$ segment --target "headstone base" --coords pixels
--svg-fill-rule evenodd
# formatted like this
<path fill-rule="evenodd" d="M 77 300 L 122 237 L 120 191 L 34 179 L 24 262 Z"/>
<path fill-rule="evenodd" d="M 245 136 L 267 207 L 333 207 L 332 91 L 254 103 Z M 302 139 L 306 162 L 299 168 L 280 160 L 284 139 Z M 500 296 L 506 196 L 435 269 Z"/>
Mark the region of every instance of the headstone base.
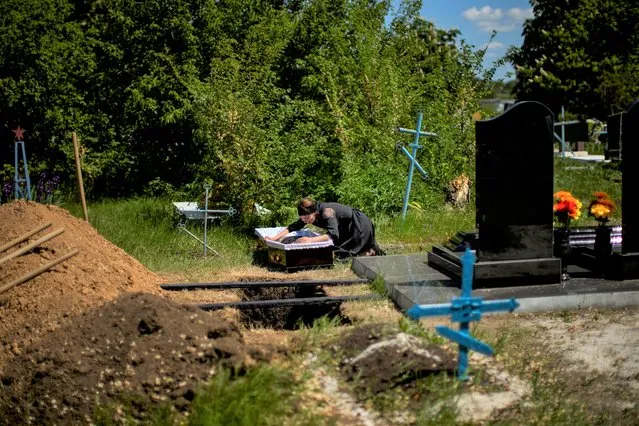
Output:
<path fill-rule="evenodd" d="M 561 259 L 553 258 L 543 258 L 497 261 L 479 261 L 475 262 L 473 288 L 489 288 L 518 285 L 516 286 L 550 284 L 555 284 L 561 282 Z M 461 283 L 461 259 L 462 252 L 452 251 L 442 246 L 434 246 L 432 251 L 428 253 L 428 265 L 446 274 L 459 284 Z"/>
<path fill-rule="evenodd" d="M 596 254 L 594 249 L 590 247 L 577 247 L 573 249 L 573 254 L 571 258 L 571 263 L 595 273 L 601 276 L 606 276 L 610 275 L 608 271 L 610 267 L 610 258 L 606 259 L 600 259 Z"/>
<path fill-rule="evenodd" d="M 619 280 L 627 280 L 639 278 L 639 253 L 627 253 L 613 252 L 613 253 L 610 259 L 608 270 L 608 274 L 611 278 Z"/>

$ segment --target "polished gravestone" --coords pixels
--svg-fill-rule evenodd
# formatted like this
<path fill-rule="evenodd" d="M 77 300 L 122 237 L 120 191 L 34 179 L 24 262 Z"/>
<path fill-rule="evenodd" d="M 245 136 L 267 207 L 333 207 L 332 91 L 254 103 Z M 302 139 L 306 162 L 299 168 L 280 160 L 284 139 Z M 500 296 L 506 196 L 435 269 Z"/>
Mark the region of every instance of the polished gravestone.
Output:
<path fill-rule="evenodd" d="M 610 277 L 623 280 L 639 278 L 639 197 L 637 197 L 637 188 L 639 188 L 639 101 L 635 101 L 623 116 L 621 129 L 622 165 L 622 234 L 621 251 L 614 251 L 607 272 Z"/>
<path fill-rule="evenodd" d="M 476 155 L 476 219 L 479 237 L 472 248 L 476 250 L 477 258 L 474 273 L 474 288 L 504 286 L 514 282 L 518 285 L 545 284 L 560 282 L 560 260 L 553 257 L 553 218 L 552 213 L 553 197 L 553 115 L 547 107 L 537 102 L 519 102 L 498 117 L 476 123 L 477 150 Z M 428 256 L 428 263 L 451 277 L 454 281 L 459 282 L 461 275 L 461 252 L 445 246 L 435 246 Z"/>
<path fill-rule="evenodd" d="M 583 147 L 583 144 L 589 140 L 588 123 L 584 122 L 571 122 L 569 123 L 557 128 L 558 133 L 563 133 L 564 142 L 574 144 L 575 151 L 582 151 L 585 149 L 580 149 L 580 146 Z"/>

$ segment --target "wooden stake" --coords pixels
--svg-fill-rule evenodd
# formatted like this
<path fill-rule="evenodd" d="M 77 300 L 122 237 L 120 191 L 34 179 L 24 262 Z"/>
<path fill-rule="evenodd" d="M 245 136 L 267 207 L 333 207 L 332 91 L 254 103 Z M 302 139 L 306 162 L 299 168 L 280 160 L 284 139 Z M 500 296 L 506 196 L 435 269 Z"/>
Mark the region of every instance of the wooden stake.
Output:
<path fill-rule="evenodd" d="M 59 235 L 65 231 L 63 228 L 62 228 L 48 234 L 36 241 L 22 248 L 17 250 L 2 258 L 0 258 L 0 265 L 16 257 L 28 252 L 42 243 L 47 241 Z"/>
<path fill-rule="evenodd" d="M 77 141 L 76 133 L 72 131 L 72 136 L 76 166 L 76 170 L 79 189 L 83 212 L 84 217 L 85 221 L 89 222 L 88 213 L 84 191 L 83 184 L 79 151 L 79 145 Z"/>
<path fill-rule="evenodd" d="M 0 253 L 1 253 L 29 238 L 39 232 L 43 230 L 52 225 L 52 223 L 49 223 L 30 231 L 29 232 L 18 237 L 12 240 L 4 245 L 0 247 Z"/>
<path fill-rule="evenodd" d="M 0 288 L 0 294 L 5 292 L 16 286 L 25 282 L 37 276 L 60 263 L 78 254 L 80 250 L 76 249 L 71 252 L 59 258 L 55 259 L 49 263 L 29 273 L 24 276 L 13 281 L 1 287 Z"/>

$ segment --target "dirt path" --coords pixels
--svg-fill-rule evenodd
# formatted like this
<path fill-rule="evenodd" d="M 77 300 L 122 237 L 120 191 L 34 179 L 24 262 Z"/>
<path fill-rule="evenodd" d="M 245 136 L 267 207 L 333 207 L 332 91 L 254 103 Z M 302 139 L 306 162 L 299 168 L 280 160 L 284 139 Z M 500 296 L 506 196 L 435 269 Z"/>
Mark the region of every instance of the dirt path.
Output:
<path fill-rule="evenodd" d="M 639 308 L 618 310 L 600 310 L 592 309 L 576 311 L 523 316 L 521 325 L 532 331 L 537 341 L 544 342 L 550 354 L 555 355 L 560 361 L 559 369 L 563 372 L 562 379 L 567 387 L 576 391 L 582 402 L 596 409 L 610 409 L 615 412 L 639 409 L 637 402 L 639 398 Z"/>
<path fill-rule="evenodd" d="M 486 334 L 502 340 L 503 350 L 497 359 L 505 370 L 517 369 L 521 375 L 539 376 L 563 389 L 571 400 L 584 405 L 593 414 L 607 413 L 610 419 L 618 419 L 619 424 L 639 424 L 639 315 L 639 307 L 618 310 L 596 309 L 528 314 L 495 315 L 482 318 L 479 330 L 480 335 Z"/>

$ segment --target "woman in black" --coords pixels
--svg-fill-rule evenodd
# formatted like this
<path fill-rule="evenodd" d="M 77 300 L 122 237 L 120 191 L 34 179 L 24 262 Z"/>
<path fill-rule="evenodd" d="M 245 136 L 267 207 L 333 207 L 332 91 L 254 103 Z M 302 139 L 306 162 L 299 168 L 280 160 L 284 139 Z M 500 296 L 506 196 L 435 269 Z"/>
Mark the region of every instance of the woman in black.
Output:
<path fill-rule="evenodd" d="M 271 240 L 278 240 L 288 233 L 299 230 L 308 224 L 316 226 L 327 230 L 327 234 L 311 237 L 301 237 L 294 242 L 298 243 L 318 242 L 331 240 L 336 248 L 335 255 L 341 257 L 364 255 L 368 256 L 383 254 L 376 243 L 374 226 L 368 217 L 363 212 L 342 204 L 319 202 L 309 198 L 303 198 L 297 206 L 299 219 L 274 236 L 264 238 Z"/>

